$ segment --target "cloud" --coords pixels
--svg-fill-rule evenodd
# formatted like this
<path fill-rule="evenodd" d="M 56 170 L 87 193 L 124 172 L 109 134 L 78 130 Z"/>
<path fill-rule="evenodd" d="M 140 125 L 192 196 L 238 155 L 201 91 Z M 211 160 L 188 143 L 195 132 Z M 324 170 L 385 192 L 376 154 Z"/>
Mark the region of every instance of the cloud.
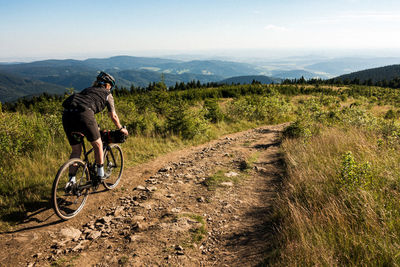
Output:
<path fill-rule="evenodd" d="M 264 29 L 268 31 L 281 32 L 285 32 L 289 30 L 286 27 L 274 25 L 272 24 L 270 24 L 264 27 Z"/>

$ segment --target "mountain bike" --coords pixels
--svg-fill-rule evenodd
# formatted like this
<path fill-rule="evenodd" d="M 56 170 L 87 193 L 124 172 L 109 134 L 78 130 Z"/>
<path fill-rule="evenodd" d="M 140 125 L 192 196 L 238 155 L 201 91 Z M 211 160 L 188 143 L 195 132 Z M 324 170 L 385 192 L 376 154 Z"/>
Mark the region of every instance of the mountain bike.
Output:
<path fill-rule="evenodd" d="M 54 211 L 61 219 L 66 220 L 70 219 L 77 215 L 83 208 L 89 195 L 90 190 L 96 191 L 101 183 L 105 188 L 109 190 L 113 189 L 117 186 L 121 179 L 124 164 L 124 160 L 122 150 L 120 146 L 111 142 L 111 138 L 108 138 L 104 133 L 117 132 L 115 131 L 102 131 L 101 135 L 103 143 L 104 161 L 104 166 L 105 176 L 101 181 L 97 180 L 97 171 L 92 148 L 88 151 L 86 151 L 83 133 L 76 132 L 72 134 L 74 138 L 82 144 L 84 159 L 74 158 L 70 159 L 63 164 L 58 171 L 54 180 L 52 188 L 52 203 Z M 69 176 L 70 168 L 73 168 L 75 175 L 75 181 L 71 181 Z M 123 139 L 120 143 L 126 141 Z"/>

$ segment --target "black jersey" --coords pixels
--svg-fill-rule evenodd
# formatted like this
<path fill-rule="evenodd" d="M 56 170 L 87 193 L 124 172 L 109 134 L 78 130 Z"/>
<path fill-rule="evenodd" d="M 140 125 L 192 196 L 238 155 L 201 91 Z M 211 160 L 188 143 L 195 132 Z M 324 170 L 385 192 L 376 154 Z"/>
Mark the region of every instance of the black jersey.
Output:
<path fill-rule="evenodd" d="M 114 100 L 109 90 L 105 88 L 101 87 L 90 87 L 85 89 L 78 93 L 76 93 L 68 97 L 63 103 L 63 107 L 66 109 L 76 110 L 81 112 L 87 110 L 92 110 L 95 114 L 102 111 L 106 106 L 109 112 L 113 112 L 115 110 L 114 105 Z"/>

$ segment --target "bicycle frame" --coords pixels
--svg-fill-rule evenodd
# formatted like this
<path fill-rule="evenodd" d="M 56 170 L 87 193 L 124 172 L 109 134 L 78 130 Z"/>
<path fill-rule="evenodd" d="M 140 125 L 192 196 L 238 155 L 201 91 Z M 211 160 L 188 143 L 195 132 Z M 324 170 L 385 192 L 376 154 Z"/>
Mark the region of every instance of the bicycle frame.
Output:
<path fill-rule="evenodd" d="M 91 148 L 87 153 L 86 150 L 85 143 L 83 139 L 81 145 L 82 145 L 84 158 L 83 161 L 87 163 L 88 165 L 89 163 L 88 155 L 95 149 Z"/>
<path fill-rule="evenodd" d="M 94 150 L 93 148 L 89 149 L 86 153 L 86 149 L 85 144 L 86 143 L 82 142 L 83 152 L 84 157 L 83 161 L 89 163 L 88 155 L 90 155 Z M 113 160 L 115 160 L 114 156 L 111 149 L 110 150 L 109 144 L 105 143 L 103 143 L 103 156 L 106 151 L 108 151 L 112 156 Z"/>
<path fill-rule="evenodd" d="M 81 144 L 82 144 L 84 159 L 82 160 L 86 163 L 85 170 L 85 171 L 88 170 L 91 181 L 93 177 L 92 177 L 94 170 L 94 167 L 95 163 L 91 163 L 88 156 L 93 152 L 94 152 L 94 149 L 92 148 L 87 151 L 86 150 L 85 144 L 84 140 L 83 139 Z M 108 143 L 104 143 L 103 141 L 103 156 L 107 150 L 111 156 L 112 159 L 114 163 L 115 162 L 115 158 L 113 152 L 110 148 Z M 91 170 L 92 168 L 93 170 Z"/>
<path fill-rule="evenodd" d="M 92 148 L 87 151 L 86 150 L 85 142 L 84 141 L 82 137 L 82 141 L 81 143 L 83 150 L 84 159 L 82 160 L 86 163 L 85 164 L 84 172 L 87 172 L 89 175 L 89 179 L 92 181 L 94 177 L 95 173 L 94 175 L 95 169 L 94 171 L 95 162 L 91 163 L 88 156 L 95 150 Z M 79 188 L 79 190 L 84 190 L 93 187 L 93 185 L 92 183 L 88 183 L 88 184 L 78 186 Z M 105 152 L 106 147 L 103 147 L 103 151 Z"/>

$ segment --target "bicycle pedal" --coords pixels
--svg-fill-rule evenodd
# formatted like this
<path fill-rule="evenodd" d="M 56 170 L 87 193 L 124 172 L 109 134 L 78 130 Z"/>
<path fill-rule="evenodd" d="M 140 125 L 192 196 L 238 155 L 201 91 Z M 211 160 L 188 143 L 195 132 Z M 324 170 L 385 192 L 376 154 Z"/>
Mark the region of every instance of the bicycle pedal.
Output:
<path fill-rule="evenodd" d="M 98 187 L 99 189 L 100 183 L 98 182 L 96 182 L 92 184 L 93 191 L 97 191 Z"/>
<path fill-rule="evenodd" d="M 91 181 L 92 185 L 93 191 L 97 191 L 97 188 L 98 190 L 100 183 L 101 185 L 101 180 L 99 179 L 95 179 L 97 180 L 93 180 Z"/>

